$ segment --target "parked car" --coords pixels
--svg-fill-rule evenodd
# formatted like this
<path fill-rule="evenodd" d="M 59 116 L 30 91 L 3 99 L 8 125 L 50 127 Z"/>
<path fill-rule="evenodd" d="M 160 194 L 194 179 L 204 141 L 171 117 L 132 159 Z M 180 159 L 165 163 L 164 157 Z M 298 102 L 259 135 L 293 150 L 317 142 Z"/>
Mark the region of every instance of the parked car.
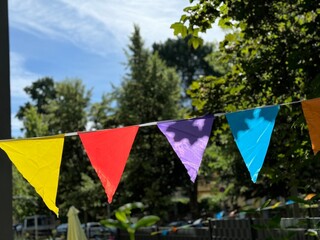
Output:
<path fill-rule="evenodd" d="M 104 240 L 115 239 L 116 233 L 117 233 L 116 229 L 105 227 L 98 222 L 90 222 L 82 224 L 81 225 L 81 226 L 88 239 L 89 240 L 93 239 L 96 240 Z M 56 229 L 55 238 L 59 240 L 67 239 L 68 225 L 67 223 L 63 223 L 56 227 Z"/>
<path fill-rule="evenodd" d="M 61 224 L 56 227 L 54 237 L 55 235 L 55 239 L 66 239 L 67 235 L 68 228 L 68 224 L 66 223 L 62 223 L 64 224 Z"/>
<path fill-rule="evenodd" d="M 166 226 L 169 227 L 179 227 L 183 226 L 188 225 L 188 222 L 182 220 L 180 221 L 175 221 L 171 222 Z"/>
<path fill-rule="evenodd" d="M 36 215 L 27 217 L 23 220 L 22 227 L 22 233 L 26 240 L 27 239 L 37 239 L 45 237 L 48 237 L 52 235 L 52 230 L 54 230 L 56 225 L 55 219 L 53 216 L 39 215 Z"/>
<path fill-rule="evenodd" d="M 117 232 L 117 230 L 112 228 L 106 227 L 102 225 L 98 222 L 88 222 L 80 225 L 83 227 L 85 233 L 89 240 L 90 239 L 113 239 Z"/>
<path fill-rule="evenodd" d="M 16 223 L 18 224 L 14 224 L 13 227 L 13 231 L 16 236 L 20 236 L 22 235 L 23 225 L 22 223 Z"/>
<path fill-rule="evenodd" d="M 197 219 L 191 222 L 191 226 L 196 228 L 207 227 L 209 224 L 208 220 L 202 219 L 204 218 L 201 218 Z"/>

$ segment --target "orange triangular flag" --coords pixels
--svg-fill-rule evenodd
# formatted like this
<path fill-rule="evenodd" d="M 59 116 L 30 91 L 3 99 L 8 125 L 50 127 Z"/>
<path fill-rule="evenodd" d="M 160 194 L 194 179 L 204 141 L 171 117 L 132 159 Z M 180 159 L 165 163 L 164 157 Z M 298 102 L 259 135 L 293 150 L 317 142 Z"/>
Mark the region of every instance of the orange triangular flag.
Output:
<path fill-rule="evenodd" d="M 114 194 L 120 181 L 128 157 L 137 132 L 140 126 L 132 126 L 130 127 L 119 128 L 92 132 L 78 132 L 80 138 L 93 167 L 100 179 L 108 198 L 108 202 L 111 203 Z"/>
<path fill-rule="evenodd" d="M 315 98 L 317 99 L 314 99 L 302 101 L 302 107 L 306 121 L 308 126 L 310 138 L 311 139 L 312 147 L 314 154 L 317 154 L 318 151 L 320 151 L 320 98 Z"/>
<path fill-rule="evenodd" d="M 18 139 L 3 141 L 0 142 L 0 148 L 4 150 L 17 169 L 30 184 L 34 187 L 36 191 L 42 198 L 47 207 L 58 215 L 58 209 L 56 206 L 56 199 L 61 161 L 64 142 L 64 134 L 54 136 L 28 139 Z"/>

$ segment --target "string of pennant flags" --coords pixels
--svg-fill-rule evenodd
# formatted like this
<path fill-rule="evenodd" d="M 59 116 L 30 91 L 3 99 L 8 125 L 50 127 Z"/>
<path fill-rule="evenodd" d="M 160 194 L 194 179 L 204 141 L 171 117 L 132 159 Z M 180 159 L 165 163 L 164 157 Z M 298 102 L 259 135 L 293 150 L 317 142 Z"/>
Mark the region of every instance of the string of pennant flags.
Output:
<path fill-rule="evenodd" d="M 225 115 L 229 125 L 236 144 L 250 174 L 252 182 L 256 182 L 259 172 L 262 167 L 269 145 L 276 119 L 281 106 L 290 104 L 301 103 L 308 128 L 314 155 L 320 150 L 320 97 L 315 99 L 305 100 L 275 105 L 271 105 L 227 113 L 218 113 L 190 119 L 160 121 L 131 126 L 93 131 L 68 133 L 42 137 L 0 140 L 0 148 L 4 151 L 20 173 L 35 189 L 49 209 L 57 215 L 59 210 L 56 204 L 56 200 L 62 155 L 65 137 L 78 135 L 85 151 L 104 188 L 109 203 L 111 203 L 119 183 L 137 133 L 140 127 L 156 125 L 166 138 L 186 169 L 191 181 L 195 181 L 212 130 L 212 126 L 215 118 Z"/>

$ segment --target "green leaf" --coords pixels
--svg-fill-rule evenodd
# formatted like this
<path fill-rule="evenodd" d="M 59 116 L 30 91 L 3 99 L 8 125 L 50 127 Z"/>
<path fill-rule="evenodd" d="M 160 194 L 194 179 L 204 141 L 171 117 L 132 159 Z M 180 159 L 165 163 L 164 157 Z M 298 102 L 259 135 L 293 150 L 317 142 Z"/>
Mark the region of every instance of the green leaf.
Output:
<path fill-rule="evenodd" d="M 198 48 L 200 44 L 198 38 L 195 38 L 191 39 L 191 42 L 194 49 L 197 49 Z"/>
<path fill-rule="evenodd" d="M 196 5 L 192 6 L 186 7 L 182 10 L 186 12 L 192 11 L 196 11 L 199 10 L 200 6 L 199 5 Z"/>
<path fill-rule="evenodd" d="M 127 217 L 125 213 L 126 212 L 120 211 L 116 211 L 115 216 L 120 222 L 127 223 L 129 222 Z"/>
<path fill-rule="evenodd" d="M 192 33 L 194 36 L 198 36 L 198 34 L 200 30 L 200 28 L 197 28 L 193 29 Z"/>
<path fill-rule="evenodd" d="M 285 29 L 285 23 L 284 22 L 280 22 L 278 25 L 278 28 L 280 32 L 283 32 Z"/>
<path fill-rule="evenodd" d="M 105 219 L 107 220 L 102 220 L 101 223 L 103 226 L 109 227 L 113 227 L 118 228 L 125 230 L 127 229 L 127 225 L 126 227 L 125 224 L 123 224 L 116 220 L 112 219 Z"/>
<path fill-rule="evenodd" d="M 228 40 L 226 41 L 232 42 L 236 40 L 236 34 L 230 33 L 226 35 L 225 36 L 225 40 Z"/>
<path fill-rule="evenodd" d="M 219 9 L 221 13 L 225 15 L 226 14 L 228 13 L 228 6 L 226 4 L 222 4 Z"/>
<path fill-rule="evenodd" d="M 225 17 L 227 18 L 220 18 L 219 23 L 218 21 L 218 26 L 219 26 L 223 29 L 228 29 L 232 28 L 233 24 L 231 22 L 231 18 L 229 17 Z"/>
<path fill-rule="evenodd" d="M 133 224 L 132 228 L 137 229 L 141 227 L 146 227 L 154 225 L 154 224 L 160 220 L 161 219 L 157 216 L 153 215 L 148 215 L 150 216 L 145 216 L 138 220 L 137 223 Z"/>
<path fill-rule="evenodd" d="M 188 43 L 192 45 L 194 49 L 196 49 L 203 44 L 203 39 L 199 37 L 193 36 L 188 40 Z"/>
<path fill-rule="evenodd" d="M 270 204 L 272 200 L 270 199 L 269 199 L 263 203 L 260 208 L 262 209 L 265 208 L 270 205 Z"/>
<path fill-rule="evenodd" d="M 238 25 L 238 26 L 241 30 L 245 30 L 247 26 L 248 25 L 244 22 L 240 22 Z"/>
<path fill-rule="evenodd" d="M 180 19 L 181 23 L 182 21 L 184 24 L 187 19 L 187 15 L 183 14 Z"/>
<path fill-rule="evenodd" d="M 182 37 L 185 37 L 187 34 L 187 29 L 184 25 L 184 24 L 180 22 L 175 22 L 177 23 L 174 23 L 169 27 L 174 30 L 174 35 L 176 35 L 176 36 L 180 34 L 181 34 Z"/>
<path fill-rule="evenodd" d="M 308 229 L 306 233 L 306 235 L 316 237 L 318 237 L 318 232 L 317 231 L 312 229 Z"/>

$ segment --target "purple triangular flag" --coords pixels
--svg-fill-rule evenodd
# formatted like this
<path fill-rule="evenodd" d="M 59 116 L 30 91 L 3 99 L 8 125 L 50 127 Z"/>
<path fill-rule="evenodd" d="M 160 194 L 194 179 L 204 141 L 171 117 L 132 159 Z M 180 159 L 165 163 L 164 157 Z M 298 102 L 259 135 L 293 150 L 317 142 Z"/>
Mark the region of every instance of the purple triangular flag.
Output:
<path fill-rule="evenodd" d="M 210 136 L 213 122 L 214 116 L 210 115 L 202 117 L 186 120 L 173 121 L 161 122 L 157 124 L 162 133 L 164 134 L 174 150 L 186 168 L 192 182 L 194 182 L 196 178 L 202 159 L 204 152 Z"/>

